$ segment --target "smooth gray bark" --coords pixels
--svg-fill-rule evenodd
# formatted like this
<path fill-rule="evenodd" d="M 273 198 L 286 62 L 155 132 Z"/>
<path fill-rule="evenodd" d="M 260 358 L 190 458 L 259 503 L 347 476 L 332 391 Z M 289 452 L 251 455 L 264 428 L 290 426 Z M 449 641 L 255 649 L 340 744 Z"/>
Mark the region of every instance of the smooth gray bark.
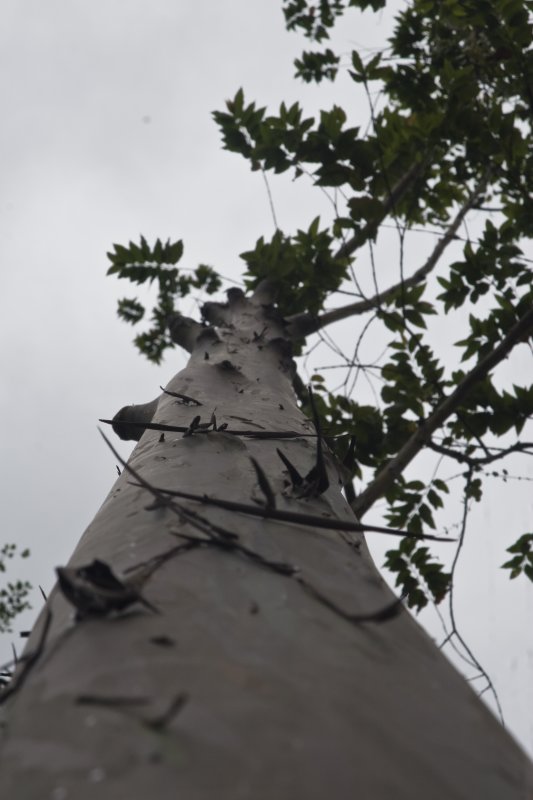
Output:
<path fill-rule="evenodd" d="M 295 576 L 285 576 L 241 553 L 205 545 L 176 555 L 149 575 L 142 592 L 162 613 L 154 614 L 140 606 L 114 617 L 73 622 L 72 610 L 58 590 L 48 600 L 54 617 L 44 650 L 19 691 L 6 703 L 0 766 L 0 796 L 27 800 L 183 798 L 187 800 L 321 800 L 328 796 L 341 800 L 456 800 L 516 800 L 533 796 L 533 772 L 529 760 L 405 609 L 385 620 L 353 624 L 322 600 L 326 599 L 352 614 L 371 613 L 387 606 L 394 598 L 372 563 L 362 536 L 281 523 L 185 501 L 183 506 L 240 537 L 238 542 L 269 560 L 287 562 L 300 568 Z M 203 406 L 189 407 L 164 394 L 158 402 L 154 422 L 187 426 L 198 412 L 205 423 L 216 406 L 217 421 L 235 428 L 312 431 L 312 424 L 299 412 L 291 386 L 292 368 L 281 323 L 269 309 L 233 293 L 228 305 L 209 309 L 218 329 L 201 330 L 188 365 L 166 388 L 196 398 Z M 270 480 L 278 507 L 346 520 L 355 518 L 342 496 L 334 460 L 328 456 L 329 489 L 319 497 L 297 499 L 286 494 L 287 473 L 275 450 L 278 446 L 304 475 L 314 464 L 316 447 L 314 438 L 282 440 L 245 438 L 214 431 L 189 436 L 146 430 L 129 462 L 152 485 L 247 502 L 264 501 L 250 457 L 257 460 Z M 132 476 L 124 470 L 73 554 L 73 566 L 102 558 L 120 574 L 183 542 L 176 534 L 201 535 L 196 527 L 165 507 L 156 507 L 148 490 L 131 485 Z M 189 701 L 167 725 L 152 724 L 184 692 Z M 40 618 L 27 648 L 33 648 L 44 620 Z M 80 704 L 81 697 L 100 697 L 100 704 Z M 143 705 L 123 705 L 127 698 L 145 701 Z M 305 588 L 299 578 L 316 588 L 318 595 Z"/>

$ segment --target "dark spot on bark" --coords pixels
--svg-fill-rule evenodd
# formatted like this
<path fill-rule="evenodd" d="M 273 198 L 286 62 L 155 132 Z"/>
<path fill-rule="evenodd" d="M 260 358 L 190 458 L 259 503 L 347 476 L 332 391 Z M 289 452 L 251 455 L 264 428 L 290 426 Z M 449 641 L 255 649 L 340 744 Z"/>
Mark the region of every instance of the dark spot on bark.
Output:
<path fill-rule="evenodd" d="M 153 644 L 163 647 L 173 647 L 176 643 L 174 639 L 169 636 L 165 635 L 158 635 L 150 638 L 149 641 Z"/>
<path fill-rule="evenodd" d="M 238 367 L 236 367 L 229 359 L 225 359 L 215 365 L 219 367 L 220 368 L 229 371 L 235 371 L 235 372 L 239 371 Z"/>

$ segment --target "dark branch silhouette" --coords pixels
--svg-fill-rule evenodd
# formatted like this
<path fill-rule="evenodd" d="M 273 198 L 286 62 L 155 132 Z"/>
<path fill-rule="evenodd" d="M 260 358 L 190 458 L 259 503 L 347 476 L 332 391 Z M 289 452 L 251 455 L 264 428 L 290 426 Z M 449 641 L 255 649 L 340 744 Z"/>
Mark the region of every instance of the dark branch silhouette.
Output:
<path fill-rule="evenodd" d="M 288 329 L 293 338 L 301 338 L 309 335 L 335 322 L 379 308 L 381 304 L 392 300 L 402 292 L 419 283 L 433 270 L 447 247 L 454 238 L 466 215 L 476 203 L 487 185 L 484 178 L 475 188 L 461 207 L 445 233 L 438 241 L 433 251 L 424 264 L 408 278 L 369 298 L 327 311 L 319 315 L 314 315 L 307 312 L 295 315 L 287 319 Z"/>
<path fill-rule="evenodd" d="M 426 163 L 426 159 L 421 161 L 414 163 L 390 190 L 386 199 L 383 201 L 382 208 L 377 218 L 370 221 L 339 248 L 334 257 L 337 259 L 347 258 L 373 236 L 382 220 L 392 211 L 419 175 Z"/>
<path fill-rule="evenodd" d="M 374 502 L 384 494 L 420 450 L 428 444 L 434 431 L 441 426 L 448 417 L 455 413 L 473 386 L 485 378 L 493 367 L 500 363 L 523 338 L 533 332 L 533 309 L 529 309 L 515 324 L 500 344 L 480 360 L 476 366 L 468 373 L 449 396 L 445 397 L 426 420 L 422 422 L 396 455 L 380 470 L 375 478 L 350 506 L 360 519 Z"/>
<path fill-rule="evenodd" d="M 429 441 L 427 445 L 429 448 L 440 454 L 451 458 L 460 463 L 464 463 L 472 467 L 482 466 L 490 464 L 507 456 L 512 453 L 523 453 L 527 455 L 533 455 L 533 442 L 517 442 L 507 448 L 502 449 L 495 453 L 491 453 L 483 457 L 477 457 L 464 453 L 453 448 L 443 446 L 433 441 Z"/>

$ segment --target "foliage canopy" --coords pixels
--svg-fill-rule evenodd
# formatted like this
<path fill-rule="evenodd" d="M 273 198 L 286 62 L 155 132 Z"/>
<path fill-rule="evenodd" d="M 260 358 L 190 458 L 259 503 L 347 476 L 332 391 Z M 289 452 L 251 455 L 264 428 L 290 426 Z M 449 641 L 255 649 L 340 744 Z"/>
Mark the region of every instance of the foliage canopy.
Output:
<path fill-rule="evenodd" d="M 481 499 L 487 468 L 513 452 L 533 453 L 533 446 L 523 438 L 533 411 L 533 382 L 526 380 L 503 390 L 491 372 L 519 344 L 530 347 L 533 328 L 532 262 L 523 253 L 533 231 L 529 189 L 533 182 L 532 118 L 533 114 L 533 21 L 526 2 L 514 0 L 415 0 L 395 13 L 394 32 L 378 51 L 337 54 L 329 40 L 341 16 L 349 30 L 359 13 L 374 13 L 394 4 L 381 0 L 284 0 L 283 9 L 287 28 L 305 35 L 312 47 L 295 60 L 295 77 L 304 82 L 347 80 L 367 98 L 369 119 L 353 119 L 338 105 L 308 117 L 298 103 L 281 104 L 276 114 L 246 99 L 242 89 L 214 116 L 225 148 L 247 160 L 253 172 L 291 175 L 329 193 L 334 211 L 326 224 L 316 216 L 305 230 L 277 231 L 242 254 L 245 285 L 253 289 L 265 276 L 277 283 L 279 308 L 303 340 L 339 320 L 351 318 L 357 326 L 357 346 L 344 360 L 348 374 L 365 375 L 380 392 L 373 404 L 358 403 L 350 389 L 354 380 L 347 377 L 340 391 L 327 388 L 322 374 L 312 376 L 324 429 L 332 435 L 331 445 L 344 457 L 351 441 L 351 475 L 365 487 L 357 496 L 350 482 L 345 490 L 353 508 L 361 516 L 379 499 L 386 499 L 386 517 L 392 525 L 417 533 L 435 527 L 435 514 L 444 504 L 448 486 L 442 479 L 419 480 L 406 477 L 404 469 L 423 448 L 459 464 L 465 478 L 464 503 Z M 150 328 L 134 339 L 140 351 L 157 363 L 172 342 L 167 326 L 179 300 L 193 289 L 214 293 L 222 283 L 215 270 L 202 264 L 186 274 L 177 266 L 184 252 L 181 241 L 149 244 L 141 237 L 140 244 L 114 245 L 109 271 L 138 284 L 157 283 L 158 293 Z M 387 554 L 387 562 L 412 607 L 421 608 L 431 599 L 440 603 L 450 587 L 451 576 L 423 545 L 407 538 Z M 533 580 L 533 534 L 524 532 L 510 550 L 514 556 L 504 564 L 512 578 L 523 573 Z M 387 224 L 396 229 L 399 245 L 395 270 L 380 276 L 375 257 Z M 404 248 L 411 234 L 432 233 L 433 250 L 413 271 L 405 267 Z M 447 349 L 439 349 L 438 320 L 458 311 L 456 357 L 454 364 Z M 359 355 L 371 324 L 386 336 L 384 353 L 370 364 L 362 364 Z M 136 297 L 119 301 L 119 316 L 136 326 L 146 309 Z M 351 294 L 353 302 L 339 306 L 339 291 Z M 472 237 L 464 221 L 474 217 L 477 234 Z M 453 242 L 454 256 L 446 261 L 443 256 Z"/>

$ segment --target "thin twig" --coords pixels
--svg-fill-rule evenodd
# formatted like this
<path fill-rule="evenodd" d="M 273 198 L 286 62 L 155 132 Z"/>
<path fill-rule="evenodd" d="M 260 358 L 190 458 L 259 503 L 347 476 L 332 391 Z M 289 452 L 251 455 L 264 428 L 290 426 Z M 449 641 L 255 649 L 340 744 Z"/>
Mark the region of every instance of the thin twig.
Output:
<path fill-rule="evenodd" d="M 465 539 L 467 522 L 469 507 L 469 489 L 472 478 L 472 471 L 470 468 L 466 475 L 466 482 L 463 501 L 463 515 L 458 544 L 451 568 L 451 577 L 449 595 L 449 611 L 452 628 L 451 634 L 458 640 L 468 655 L 472 663 L 487 682 L 487 686 L 485 690 L 490 690 L 493 696 L 502 725 L 505 726 L 505 723 L 501 706 L 497 692 L 488 674 L 473 653 L 471 649 L 458 631 L 455 615 L 454 602 L 454 585 L 457 565 L 459 558 Z"/>
<path fill-rule="evenodd" d="M 275 229 L 277 232 L 279 228 L 277 220 L 271 191 L 269 183 L 264 168 L 261 167 L 261 171 L 266 188 L 268 199 L 273 220 Z"/>

